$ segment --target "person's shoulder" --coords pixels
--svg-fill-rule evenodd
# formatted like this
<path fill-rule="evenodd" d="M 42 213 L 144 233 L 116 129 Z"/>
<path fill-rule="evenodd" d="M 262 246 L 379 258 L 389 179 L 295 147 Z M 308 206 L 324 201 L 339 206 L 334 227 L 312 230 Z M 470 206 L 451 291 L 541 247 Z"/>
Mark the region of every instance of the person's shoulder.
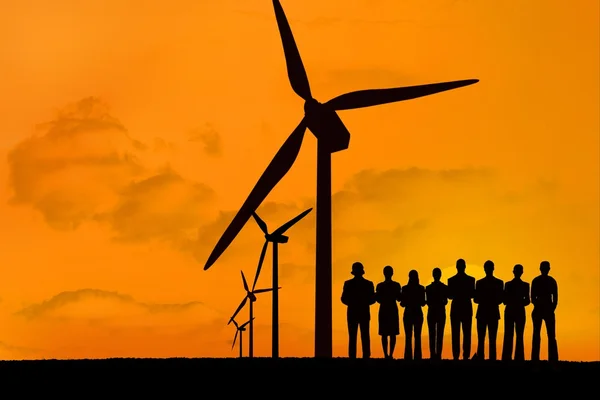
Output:
<path fill-rule="evenodd" d="M 430 289 L 434 287 L 434 283 L 433 282 L 425 286 L 425 288 L 426 290 Z"/>
<path fill-rule="evenodd" d="M 395 287 L 400 288 L 401 288 L 401 284 L 399 282 L 395 281 L 394 280 L 393 284 Z"/>
<path fill-rule="evenodd" d="M 501 279 L 497 277 L 494 277 L 496 282 L 498 283 L 496 284 L 504 284 L 504 281 Z"/>

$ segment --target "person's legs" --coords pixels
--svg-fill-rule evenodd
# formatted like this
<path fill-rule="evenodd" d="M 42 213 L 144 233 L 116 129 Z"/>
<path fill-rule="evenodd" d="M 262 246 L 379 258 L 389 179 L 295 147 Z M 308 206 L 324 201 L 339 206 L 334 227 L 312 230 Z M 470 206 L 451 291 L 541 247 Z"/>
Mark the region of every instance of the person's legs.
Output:
<path fill-rule="evenodd" d="M 516 317 L 514 322 L 514 326 L 516 337 L 515 350 L 515 354 L 514 359 L 517 361 L 524 361 L 524 331 L 526 322 L 526 318 L 525 309 L 521 311 L 521 309 L 519 313 Z"/>
<path fill-rule="evenodd" d="M 370 320 L 362 321 L 360 323 L 361 342 L 362 346 L 362 358 L 370 358 Z"/>
<path fill-rule="evenodd" d="M 437 323 L 436 328 L 436 355 L 438 360 L 441 360 L 442 356 L 443 345 L 445 325 L 446 321 L 446 317 L 445 314 L 440 316 L 440 318 Z"/>
<path fill-rule="evenodd" d="M 555 313 L 551 311 L 544 320 L 545 322 L 548 339 L 548 361 L 558 361 L 558 353 L 556 336 L 555 323 Z"/>
<path fill-rule="evenodd" d="M 436 359 L 436 330 L 437 326 L 434 316 L 428 311 L 427 320 L 429 340 L 430 359 Z"/>
<path fill-rule="evenodd" d="M 495 319 L 491 319 L 488 324 L 489 344 L 489 360 L 497 360 L 497 346 L 496 342 L 499 320 Z"/>
<path fill-rule="evenodd" d="M 532 348 L 531 361 L 539 361 L 540 352 L 541 332 L 542 319 L 539 315 L 539 313 L 534 309 L 532 313 L 533 334 L 532 337 Z"/>
<path fill-rule="evenodd" d="M 353 321 L 348 321 L 349 347 L 349 358 L 356 358 L 357 344 L 357 339 L 358 323 Z"/>
<path fill-rule="evenodd" d="M 391 335 L 389 338 L 390 342 L 389 353 L 389 358 L 393 358 L 396 342 L 396 337 L 395 335 Z"/>
<path fill-rule="evenodd" d="M 485 337 L 487 324 L 485 323 L 487 322 L 482 319 L 477 319 L 476 323 L 477 327 L 477 339 L 478 341 L 476 354 L 477 358 L 482 360 L 485 359 L 484 355 Z"/>
<path fill-rule="evenodd" d="M 459 318 L 455 315 L 450 316 L 451 322 L 451 332 L 452 352 L 454 360 L 458 360 L 460 356 L 460 336 L 461 322 Z M 463 328 L 464 330 L 464 325 Z"/>
<path fill-rule="evenodd" d="M 469 314 L 462 319 L 463 335 L 463 359 L 467 360 L 470 359 L 471 349 L 472 325 L 472 314 Z"/>
<path fill-rule="evenodd" d="M 416 318 L 414 325 L 414 334 L 415 338 L 414 339 L 414 360 L 422 360 L 422 350 L 421 339 L 423 322 L 423 318 L 424 317 L 420 316 Z"/>
<path fill-rule="evenodd" d="M 513 346 L 514 326 L 514 322 L 511 313 L 505 311 L 504 316 L 504 333 L 502 355 L 502 361 L 510 361 L 512 358 Z"/>
<path fill-rule="evenodd" d="M 381 339 L 384 356 L 384 358 L 388 358 L 388 336 L 384 335 L 381 335 Z"/>
<path fill-rule="evenodd" d="M 404 324 L 405 336 L 405 345 L 404 360 L 412 360 L 412 330 L 413 332 L 412 322 L 409 317 L 408 318 L 405 311 L 403 320 Z"/>

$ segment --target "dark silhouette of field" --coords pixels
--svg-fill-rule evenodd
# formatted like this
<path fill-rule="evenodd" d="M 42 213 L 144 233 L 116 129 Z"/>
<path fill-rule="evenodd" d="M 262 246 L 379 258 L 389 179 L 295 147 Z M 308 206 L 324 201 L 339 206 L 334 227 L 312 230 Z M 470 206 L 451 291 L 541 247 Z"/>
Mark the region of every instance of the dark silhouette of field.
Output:
<path fill-rule="evenodd" d="M 390 396 L 407 390 L 414 397 L 429 398 L 433 393 L 450 397 L 495 397 L 499 394 L 521 397 L 524 393 L 565 398 L 598 391 L 596 381 L 600 371 L 600 362 L 526 362 L 429 360 L 413 361 L 382 359 L 355 359 L 341 358 L 325 359 L 303 358 L 232 358 L 214 359 L 204 358 L 130 359 L 14 361 L 0 361 L 0 379 L 5 388 L 13 385 L 23 388 L 41 387 L 54 389 L 82 387 L 82 399 L 99 390 L 110 391 L 116 397 L 125 390 L 134 390 L 139 394 L 147 392 L 157 395 L 156 390 L 180 391 L 199 398 L 221 394 L 228 397 L 228 391 L 233 396 L 250 384 L 252 393 L 263 393 L 265 397 L 283 398 L 294 397 L 300 392 L 321 395 L 337 395 L 366 390 L 372 393 L 386 393 Z M 169 398 L 176 398 L 174 394 L 170 392 Z"/>

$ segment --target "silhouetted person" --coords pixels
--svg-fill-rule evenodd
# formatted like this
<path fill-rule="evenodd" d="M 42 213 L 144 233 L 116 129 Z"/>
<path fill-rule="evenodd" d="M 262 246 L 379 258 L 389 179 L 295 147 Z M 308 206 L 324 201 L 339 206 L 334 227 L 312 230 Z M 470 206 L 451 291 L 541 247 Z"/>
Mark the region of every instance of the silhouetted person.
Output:
<path fill-rule="evenodd" d="M 377 285 L 376 292 L 376 301 L 380 304 L 379 311 L 379 335 L 381 335 L 382 345 L 385 358 L 393 358 L 393 355 L 396 343 L 396 336 L 399 335 L 399 312 L 397 302 L 401 301 L 401 284 L 392 280 L 393 270 L 392 266 L 386 266 L 383 270 L 385 280 Z M 388 338 L 389 340 L 389 351 L 388 348 Z"/>
<path fill-rule="evenodd" d="M 423 321 L 423 316 L 422 307 L 426 304 L 425 299 L 425 288 L 419 284 L 419 276 L 416 270 L 409 271 L 409 279 L 407 284 L 403 287 L 401 299 L 401 306 L 405 308 L 403 316 L 403 320 L 405 333 L 405 348 L 404 359 L 409 360 L 413 359 L 418 360 L 422 359 L 421 337 Z M 412 343 L 413 335 L 414 333 L 414 353 Z"/>
<path fill-rule="evenodd" d="M 429 335 L 429 339 L 430 359 L 437 360 L 441 359 L 443 344 L 443 338 L 446 319 L 446 306 L 448 302 L 448 287 L 440 281 L 442 273 L 439 268 L 434 268 L 432 273 L 434 281 L 426 287 L 426 303 L 428 307 L 427 319 Z"/>
<path fill-rule="evenodd" d="M 473 316 L 472 301 L 474 296 L 475 286 L 475 278 L 465 274 L 466 264 L 463 259 L 458 259 L 456 263 L 457 274 L 448 279 L 448 297 L 452 300 L 451 304 L 450 313 L 452 341 L 452 351 L 454 360 L 458 360 L 460 353 L 460 332 L 462 326 L 463 340 L 463 359 L 467 360 L 470 358 L 471 348 L 472 314 Z"/>
<path fill-rule="evenodd" d="M 558 302 L 558 288 L 556 280 L 549 275 L 550 265 L 549 261 L 543 261 L 540 265 L 540 269 L 541 275 L 533 279 L 531 286 L 531 301 L 534 306 L 532 313 L 533 330 L 532 351 L 532 361 L 539 361 L 542 321 L 545 323 L 548 340 L 548 361 L 558 361 L 558 354 L 555 325 L 555 312 Z"/>
<path fill-rule="evenodd" d="M 494 268 L 494 263 L 489 260 L 484 263 L 484 269 L 486 276 L 476 282 L 474 301 L 478 306 L 476 315 L 478 343 L 475 358 L 483 360 L 484 356 L 485 338 L 487 329 L 489 344 L 489 352 L 488 359 L 492 360 L 496 360 L 496 343 L 498 327 L 500 316 L 499 306 L 503 301 L 504 285 L 503 281 L 493 276 Z"/>
<path fill-rule="evenodd" d="M 507 361 L 512 360 L 513 348 L 513 338 L 516 333 L 516 342 L 514 352 L 514 360 L 519 361 L 524 361 L 524 332 L 526 320 L 526 314 L 525 307 L 530 304 L 530 287 L 529 283 L 522 281 L 521 277 L 523 273 L 523 268 L 521 264 L 516 264 L 513 269 L 514 279 L 505 283 L 504 294 L 503 301 L 505 305 L 504 316 L 504 335 L 502 356 L 502 360 Z"/>
<path fill-rule="evenodd" d="M 347 306 L 347 318 L 349 338 L 349 358 L 356 358 L 357 344 L 357 336 L 358 328 L 360 327 L 362 350 L 362 354 L 363 358 L 370 358 L 370 306 L 375 303 L 375 293 L 374 286 L 372 282 L 363 278 L 364 272 L 364 268 L 361 262 L 355 262 L 352 266 L 352 274 L 355 278 L 345 281 L 341 298 L 342 303 Z"/>

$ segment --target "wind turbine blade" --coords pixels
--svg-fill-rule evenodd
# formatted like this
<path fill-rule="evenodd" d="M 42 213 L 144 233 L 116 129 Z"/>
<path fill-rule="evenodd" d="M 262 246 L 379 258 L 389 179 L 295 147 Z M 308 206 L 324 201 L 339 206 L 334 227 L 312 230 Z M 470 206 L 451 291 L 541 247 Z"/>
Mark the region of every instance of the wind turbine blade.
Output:
<path fill-rule="evenodd" d="M 253 318 L 249 320 L 242 325 L 240 326 L 240 330 L 241 329 L 247 326 L 251 321 L 255 319 L 255 317 L 253 317 Z"/>
<path fill-rule="evenodd" d="M 273 236 L 280 235 L 284 233 L 303 218 L 311 211 L 312 211 L 312 208 L 309 208 L 309 209 L 303 212 L 289 221 L 284 224 L 276 230 L 273 232 Z"/>
<path fill-rule="evenodd" d="M 247 297 L 244 297 L 244 298 L 232 316 L 229 322 L 232 322 L 237 315 L 241 310 L 243 308 L 247 301 Z"/>
<path fill-rule="evenodd" d="M 261 230 L 265 235 L 268 235 L 268 228 L 266 223 L 258 216 L 256 212 L 253 212 L 252 215 L 255 220 L 257 223 L 257 224 Z"/>
<path fill-rule="evenodd" d="M 235 320 L 236 319 L 232 319 L 232 321 L 235 326 L 235 327 L 239 329 L 239 325 L 238 324 Z"/>
<path fill-rule="evenodd" d="M 378 89 L 364 90 L 347 93 L 330 100 L 325 104 L 336 110 L 343 110 L 361 108 L 384 104 L 401 101 L 422 97 L 445 91 L 450 90 L 478 83 L 479 79 L 472 79 L 470 80 L 465 80 L 406 87 L 396 88 Z"/>
<path fill-rule="evenodd" d="M 257 269 L 252 287 L 253 292 L 259 277 L 260 273 L 264 260 L 269 242 L 267 241 L 266 240 L 262 248 L 261 252 Z"/>
<path fill-rule="evenodd" d="M 290 169 L 298 156 L 306 128 L 306 121 L 303 119 L 282 146 L 262 175 L 244 203 L 234 218 L 217 243 L 209 257 L 204 268 L 204 271 L 211 267 L 232 242 L 253 213 L 276 185 Z"/>
<path fill-rule="evenodd" d="M 239 330 L 236 330 L 236 331 L 232 345 L 232 349 L 234 348 L 239 332 Z"/>
<path fill-rule="evenodd" d="M 249 288 L 244 274 L 242 270 L 241 272 L 243 283 L 244 289 L 248 292 L 249 292 Z"/>
<path fill-rule="evenodd" d="M 284 53 L 286 60 L 287 70 L 290 83 L 294 92 L 306 101 L 312 98 L 309 81 L 290 27 L 282 7 L 279 0 L 273 0 L 273 4 L 276 18 L 283 46 Z"/>
<path fill-rule="evenodd" d="M 273 288 L 268 288 L 264 289 L 258 289 L 252 292 L 255 294 L 263 293 L 273 291 Z M 276 288 L 279 289 L 281 288 Z"/>

